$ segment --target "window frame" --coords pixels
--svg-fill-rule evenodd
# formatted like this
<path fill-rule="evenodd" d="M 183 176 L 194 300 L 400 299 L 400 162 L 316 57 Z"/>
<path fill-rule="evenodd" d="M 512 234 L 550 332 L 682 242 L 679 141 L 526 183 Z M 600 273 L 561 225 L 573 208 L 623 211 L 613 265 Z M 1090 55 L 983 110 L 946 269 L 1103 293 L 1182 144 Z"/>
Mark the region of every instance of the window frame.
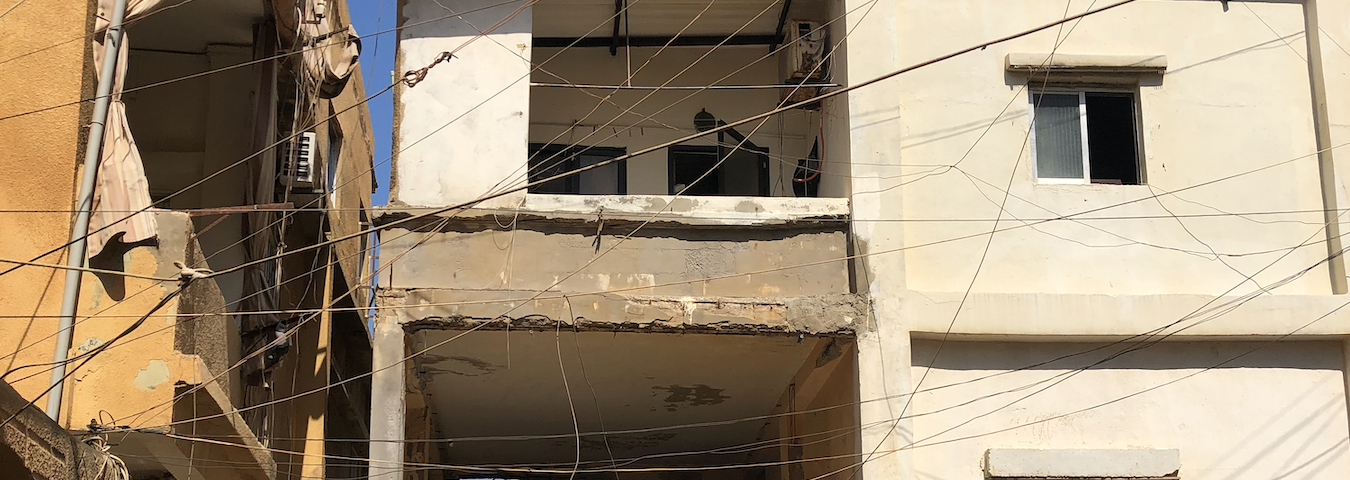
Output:
<path fill-rule="evenodd" d="M 724 160 L 735 151 L 740 151 L 757 155 L 756 161 L 757 193 L 752 197 L 772 197 L 771 162 L 769 161 L 770 149 L 763 147 L 757 149 L 741 146 L 733 148 L 725 146 L 723 138 L 720 134 L 717 145 L 695 145 L 685 144 L 673 145 L 666 148 L 667 158 L 667 182 L 669 195 L 680 193 L 675 190 L 677 171 L 676 155 L 698 155 L 711 154 L 716 159 L 714 163 Z M 748 195 L 733 195 L 725 193 L 726 185 L 721 184 L 721 172 L 718 171 L 718 192 L 710 195 L 686 193 L 685 196 L 739 196 L 744 197 Z M 719 171 L 723 167 L 717 166 Z"/>
<path fill-rule="evenodd" d="M 1127 96 L 1131 99 L 1131 110 L 1135 148 L 1135 167 L 1137 171 L 1138 185 L 1145 185 L 1147 181 L 1144 163 L 1144 151 L 1142 137 L 1142 112 L 1140 106 L 1140 98 L 1137 88 L 1109 85 L 1052 85 L 1036 88 L 1028 88 L 1029 141 L 1030 155 L 1034 181 L 1038 184 L 1067 185 L 1114 185 L 1109 183 L 1096 183 L 1092 181 L 1087 110 L 1087 93 L 1096 93 Z M 1083 174 L 1082 178 L 1053 178 L 1040 176 L 1037 154 L 1036 121 L 1036 96 L 1043 94 L 1061 95 L 1077 94 L 1079 102 L 1079 130 L 1082 152 Z"/>
<path fill-rule="evenodd" d="M 533 172 L 534 166 L 530 164 L 538 153 L 550 150 L 554 152 L 540 159 L 540 163 L 555 155 L 567 157 L 557 164 L 564 167 L 569 171 L 580 168 L 580 160 L 578 156 L 587 152 L 591 152 L 612 158 L 616 158 L 627 154 L 627 147 L 614 147 L 592 146 L 531 142 L 528 145 L 527 167 L 527 179 L 533 183 L 533 178 L 537 173 Z M 627 162 L 623 161 L 616 164 L 616 194 L 599 194 L 581 193 L 580 173 L 562 178 L 567 189 L 568 193 L 541 193 L 526 190 L 528 194 L 563 195 L 627 195 Z"/>

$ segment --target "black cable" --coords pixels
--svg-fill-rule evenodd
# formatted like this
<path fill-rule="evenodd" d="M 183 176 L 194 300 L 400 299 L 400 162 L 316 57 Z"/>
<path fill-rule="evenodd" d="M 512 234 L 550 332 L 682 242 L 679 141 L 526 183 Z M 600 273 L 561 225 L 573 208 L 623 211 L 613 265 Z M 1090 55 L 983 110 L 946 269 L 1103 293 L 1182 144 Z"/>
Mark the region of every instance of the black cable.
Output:
<path fill-rule="evenodd" d="M 100 353 L 112 345 L 118 340 L 128 335 L 144 323 L 149 316 L 163 307 L 171 300 L 179 295 L 197 277 L 191 275 L 183 277 L 182 285 L 162 298 L 151 310 L 117 335 L 111 339 L 82 356 L 84 360 L 68 372 L 57 382 L 52 382 L 49 387 L 36 395 L 23 406 L 17 410 L 0 424 L 0 430 L 28 408 L 34 405 L 37 400 L 52 391 L 58 385 L 62 385 L 71 376 Z M 5 373 L 6 376 L 14 370 Z M 67 360 L 72 361 L 78 357 Z"/>

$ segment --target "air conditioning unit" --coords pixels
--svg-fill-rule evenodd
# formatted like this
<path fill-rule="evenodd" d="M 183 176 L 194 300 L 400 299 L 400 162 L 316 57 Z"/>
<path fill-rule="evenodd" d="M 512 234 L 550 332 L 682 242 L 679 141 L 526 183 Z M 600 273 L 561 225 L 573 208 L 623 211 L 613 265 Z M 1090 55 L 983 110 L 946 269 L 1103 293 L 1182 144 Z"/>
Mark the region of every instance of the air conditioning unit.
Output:
<path fill-rule="evenodd" d="M 281 157 L 278 162 L 280 169 L 279 177 L 282 184 L 303 187 L 312 187 L 314 183 L 314 167 L 316 160 L 316 144 L 317 138 L 315 132 L 303 132 L 287 143 L 288 147 L 281 150 Z"/>
<path fill-rule="evenodd" d="M 820 79 L 825 75 L 824 67 L 820 65 L 824 58 L 826 47 L 826 36 L 825 31 L 817 22 L 800 20 L 793 20 L 790 25 L 785 41 L 786 47 L 787 70 L 791 79 Z"/>

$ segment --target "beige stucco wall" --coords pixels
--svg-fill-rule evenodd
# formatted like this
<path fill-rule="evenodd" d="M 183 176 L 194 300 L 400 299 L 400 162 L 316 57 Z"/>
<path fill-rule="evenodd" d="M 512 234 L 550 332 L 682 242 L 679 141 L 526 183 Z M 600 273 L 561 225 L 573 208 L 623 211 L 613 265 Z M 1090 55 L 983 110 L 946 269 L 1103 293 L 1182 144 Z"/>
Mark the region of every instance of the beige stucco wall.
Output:
<path fill-rule="evenodd" d="M 894 82 L 901 93 L 900 165 L 883 168 L 888 174 L 918 172 L 923 166 L 957 163 L 1003 107 L 1012 104 L 960 165 L 961 170 L 939 175 L 876 195 L 900 199 L 902 208 L 879 211 L 883 218 L 995 218 L 1003 193 L 981 181 L 1003 188 L 1012 181 L 1007 217 L 1043 218 L 1117 204 L 1247 171 L 1314 152 L 1313 119 L 1301 34 L 1285 46 L 1260 21 L 1285 34 L 1302 31 L 1302 8 L 1294 3 L 1247 3 L 1227 11 L 1206 2 L 1142 2 L 1084 19 L 1063 41 L 1058 53 L 1106 55 L 1165 55 L 1169 66 L 1160 84 L 1138 87 L 1147 186 L 1047 185 L 1034 180 L 1030 147 L 1025 141 L 1030 122 L 1024 82 L 1003 74 L 1002 60 L 1009 53 L 1049 53 L 1056 41 L 1054 28 L 903 75 Z M 1220 293 L 1274 261 L 1289 247 L 1319 236 L 1321 212 L 1258 218 L 1226 217 L 1171 219 L 1168 211 L 1177 215 L 1321 209 L 1316 162 L 1313 158 L 1166 197 L 1113 208 L 1093 216 L 1156 216 L 1162 218 L 1063 222 L 1002 233 L 992 243 L 976 291 L 1070 293 Z M 901 65 L 905 65 L 1062 17 L 1064 5 L 1041 2 L 968 2 L 958 5 L 900 1 Z M 908 287 L 917 290 L 962 290 L 974 272 L 985 242 L 980 238 L 910 251 L 905 258 Z M 921 244 L 990 230 L 992 222 L 905 225 L 905 243 Z M 1298 250 L 1255 278 L 1261 285 L 1280 279 L 1325 257 L 1325 247 L 1315 245 Z M 1320 268 L 1278 291 L 1286 293 L 1329 293 L 1325 270 Z M 1214 32 L 1199 42 L 1186 26 L 1211 25 Z M 950 33 L 937 41 L 919 41 L 937 28 Z M 1207 250 L 1244 256 L 1215 261 Z M 1089 2 L 1071 2 L 1070 12 L 1083 11 Z M 880 182 L 882 190 L 900 183 L 897 179 Z"/>
<path fill-rule="evenodd" d="M 877 327 L 859 337 L 859 392 L 863 425 L 893 418 L 906 407 L 922 416 L 863 428 L 861 451 L 891 452 L 868 461 L 863 475 L 878 478 L 981 478 L 980 457 L 987 448 L 1180 448 L 1183 478 L 1227 478 L 1242 474 L 1266 478 L 1297 468 L 1295 478 L 1341 478 L 1346 432 L 1342 342 L 1278 344 L 1242 360 L 1267 359 L 1245 367 L 1199 371 L 1258 345 L 1212 341 L 1256 335 L 1293 342 L 1350 334 L 1345 315 L 1335 311 L 1346 299 L 1330 294 L 1322 233 L 1312 114 L 1301 5 L 1294 2 L 1233 3 L 1169 2 L 1139 2 L 1087 18 L 1070 33 L 1057 52 L 1087 55 L 1166 55 L 1168 72 L 1138 89 L 1148 186 L 1046 185 L 1035 182 L 1026 136 L 1030 125 L 1024 81 L 1004 73 L 1003 58 L 1010 53 L 1048 53 L 1074 23 L 973 52 L 850 94 L 854 244 L 860 253 L 878 253 L 858 262 L 859 289 L 872 295 Z M 850 39 L 848 81 L 855 83 L 949 52 L 1062 18 L 1064 3 L 971 1 L 878 3 Z M 1099 345 L 1052 343 L 1125 338 L 1177 322 L 1178 339 L 1208 343 L 1169 344 L 1118 360 L 940 437 L 937 441 L 1024 425 L 1192 374 L 1196 376 L 1125 402 L 996 435 L 910 450 L 905 446 L 1010 402 L 1030 391 L 942 411 L 965 400 L 1034 382 L 1059 371 L 1060 366 L 1013 373 L 918 397 L 908 406 L 908 392 L 1006 370 Z M 1287 165 L 1161 198 L 1104 210 L 1096 216 L 1156 218 L 1060 222 L 997 233 L 984 256 L 1005 187 L 1012 186 L 1001 227 L 1021 226 L 1017 218 L 1039 219 L 1132 201 L 1303 156 Z M 1348 56 L 1324 38 L 1330 98 L 1343 98 Z M 1322 3 L 1323 30 L 1339 40 L 1347 33 L 1343 6 Z M 1345 113 L 1331 101 L 1334 142 L 1343 142 Z M 1292 281 L 1251 302 L 1237 297 L 1287 277 Z M 938 360 L 951 368 L 924 370 L 947 331 L 952 333 Z M 1245 218 L 1221 213 L 1314 210 L 1307 213 Z M 1085 11 L 1090 1 L 1071 1 L 1069 14 Z M 1285 249 L 1308 240 L 1309 244 L 1276 262 Z M 1024 344 L 964 343 L 956 340 L 999 340 Z M 869 106 L 895 104 L 895 111 L 879 113 Z M 1186 315 L 1209 306 L 1219 309 L 1187 319 Z M 1208 249 L 1238 256 L 1212 257 Z M 1254 283 L 1241 280 L 1264 269 Z M 939 168 L 960 161 L 960 171 Z M 1170 215 L 1221 214 L 1174 219 Z"/>
<path fill-rule="evenodd" d="M 984 479 L 981 460 L 989 448 L 1092 449 L 1178 449 L 1181 457 L 1181 479 L 1345 478 L 1350 475 L 1350 434 L 1347 429 L 1341 342 L 1293 342 L 1277 344 L 1257 342 L 1166 343 L 1075 375 L 1071 370 L 1097 361 L 1120 348 L 1114 347 L 1022 371 L 989 376 L 1102 346 L 1098 344 L 1066 343 L 1055 344 L 948 342 L 913 402 L 915 474 L 959 480 Z M 913 376 L 921 376 L 937 350 L 938 341 L 915 341 Z M 1203 369 L 1246 353 L 1218 369 Z M 1060 380 L 1045 392 L 1027 396 Z"/>
<path fill-rule="evenodd" d="M 83 155 L 83 124 L 90 102 L 0 121 L 1 168 L 8 172 L 0 184 L 0 234 L 5 258 L 26 260 L 67 243 L 77 177 Z M 174 340 L 178 300 L 172 300 L 153 315 L 139 330 L 102 354 L 68 381 L 61 421 L 67 427 L 83 427 L 102 410 L 117 416 L 132 414 L 172 398 L 174 381 L 201 377 L 199 361 L 176 350 Z M 94 80 L 88 68 L 88 43 L 68 42 L 23 57 L 19 55 L 51 46 L 53 39 L 78 36 L 89 29 L 86 2 L 64 2 L 63 9 L 19 7 L 4 18 L 0 58 L 14 59 L 0 66 L 0 82 L 13 86 L 0 95 L 0 117 L 91 97 Z M 0 278 L 0 308 L 5 314 L 34 317 L 6 319 L 0 326 L 4 368 L 51 362 L 65 270 L 25 266 Z M 84 274 L 71 355 L 83 353 L 118 334 L 176 287 L 175 283 Z M 108 251 L 95 267 L 146 275 L 173 276 L 173 260 L 184 260 L 192 228 L 188 215 L 160 212 L 161 246 L 140 246 L 123 252 Z M 49 386 L 49 374 L 43 369 L 24 369 L 7 378 L 21 394 L 32 399 Z M 205 62 L 189 72 L 151 70 L 150 66 L 167 62 L 137 54 L 143 68 L 131 71 L 168 78 L 206 69 Z M 141 420 L 165 424 L 171 411 L 167 409 Z M 58 253 L 41 259 L 41 263 L 64 264 L 65 258 Z M 187 82 L 176 86 L 191 90 L 196 83 Z M 211 192 L 239 192 L 223 186 Z M 100 315 L 99 321 L 82 321 L 89 315 Z M 45 406 L 45 397 L 34 399 L 39 408 Z M 44 213 L 18 213 L 10 210 L 38 210 Z M 224 198 L 219 205 L 239 204 Z"/>

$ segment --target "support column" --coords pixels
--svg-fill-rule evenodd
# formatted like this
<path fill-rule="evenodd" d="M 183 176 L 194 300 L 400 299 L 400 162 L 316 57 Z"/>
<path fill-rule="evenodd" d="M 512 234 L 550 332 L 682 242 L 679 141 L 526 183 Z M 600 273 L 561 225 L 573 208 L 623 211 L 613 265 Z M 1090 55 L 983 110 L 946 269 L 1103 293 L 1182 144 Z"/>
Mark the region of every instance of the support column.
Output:
<path fill-rule="evenodd" d="M 310 367 L 310 378 L 315 388 L 331 386 L 332 382 L 330 362 L 331 357 L 331 341 L 333 321 L 331 309 L 333 305 L 334 274 L 337 267 L 333 248 L 329 247 L 322 250 L 322 256 L 328 265 L 325 269 L 322 303 L 323 309 L 320 313 L 319 319 L 317 343 Z M 302 469 L 302 474 L 307 478 L 326 478 L 325 440 L 327 436 L 325 427 L 329 395 L 327 391 L 320 394 L 310 395 L 304 403 L 306 407 L 301 417 L 305 418 Z"/>
<path fill-rule="evenodd" d="M 1333 155 L 1327 96 L 1321 51 L 1317 0 L 1304 0 L 1305 34 L 1312 101 L 1316 143 L 1326 226 L 1325 230 L 1329 257 L 1328 266 L 1333 294 L 1346 294 L 1348 290 L 1344 257 L 1340 254 L 1342 247 L 1337 199 L 1337 185 Z"/>
<path fill-rule="evenodd" d="M 406 415 L 405 400 L 405 376 L 402 361 L 404 356 L 406 335 L 396 319 L 385 315 L 378 315 L 374 320 L 372 339 L 371 417 L 370 434 L 371 441 L 369 459 L 370 480 L 402 480 Z"/>

